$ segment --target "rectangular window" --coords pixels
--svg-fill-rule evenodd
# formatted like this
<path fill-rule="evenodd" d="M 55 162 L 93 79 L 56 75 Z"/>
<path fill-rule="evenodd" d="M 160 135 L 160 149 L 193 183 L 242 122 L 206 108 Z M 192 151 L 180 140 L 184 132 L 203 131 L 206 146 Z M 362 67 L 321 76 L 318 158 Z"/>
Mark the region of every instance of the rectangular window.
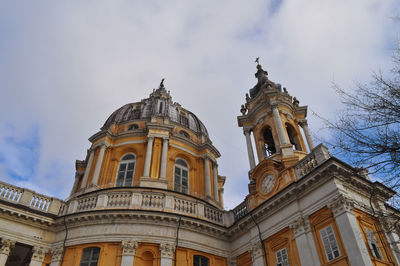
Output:
<path fill-rule="evenodd" d="M 81 259 L 80 266 L 97 266 L 98 261 L 100 252 L 100 248 L 96 247 L 93 247 L 89 248 L 85 248 L 83 251 Z"/>
<path fill-rule="evenodd" d="M 282 249 L 277 251 L 276 254 L 276 266 L 290 266 L 287 252 L 286 248 L 284 248 Z"/>
<path fill-rule="evenodd" d="M 334 260 L 336 258 L 340 256 L 340 252 L 338 246 L 335 236 L 332 226 L 333 225 L 330 225 L 320 230 L 320 234 L 323 242 L 323 244 L 328 261 Z"/>
<path fill-rule="evenodd" d="M 189 121 L 188 118 L 184 116 L 181 114 L 180 117 L 180 124 L 186 127 L 190 126 L 189 125 Z"/>
<path fill-rule="evenodd" d="M 382 256 L 379 249 L 379 246 L 373 232 L 371 230 L 367 229 L 365 230 L 367 237 L 368 241 L 368 245 L 372 253 L 375 258 L 382 259 Z"/>

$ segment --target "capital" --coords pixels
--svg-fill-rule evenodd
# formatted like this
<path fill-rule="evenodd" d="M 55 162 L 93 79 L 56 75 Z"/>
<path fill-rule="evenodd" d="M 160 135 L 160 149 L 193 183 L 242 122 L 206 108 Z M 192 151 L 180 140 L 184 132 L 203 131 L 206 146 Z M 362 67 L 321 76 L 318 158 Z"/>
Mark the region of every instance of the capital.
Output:
<path fill-rule="evenodd" d="M 272 102 L 270 103 L 271 109 L 277 109 L 278 107 L 278 102 Z"/>
<path fill-rule="evenodd" d="M 255 242 L 257 243 L 253 243 L 250 247 L 250 251 L 249 249 L 252 258 L 253 260 L 253 261 L 257 258 L 263 255 L 262 246 L 260 242 Z"/>
<path fill-rule="evenodd" d="M 309 221 L 307 217 L 299 217 L 291 223 L 290 224 L 289 226 L 292 231 L 294 232 L 295 236 L 296 237 L 310 231 L 311 229 Z"/>
<path fill-rule="evenodd" d="M 122 255 L 135 255 L 136 248 L 138 247 L 138 243 L 139 242 L 130 240 L 131 241 L 122 241 L 121 245 L 122 249 Z"/>
<path fill-rule="evenodd" d="M 0 252 L 0 254 L 4 254 L 7 255 L 9 254 L 11 250 L 14 246 L 16 242 L 17 241 L 15 241 L 8 239 L 1 239 Z"/>
<path fill-rule="evenodd" d="M 336 217 L 340 215 L 345 212 L 350 212 L 351 214 L 354 208 L 354 201 L 342 195 L 340 195 L 329 203 L 327 207 L 332 210 L 334 217 Z"/>
<path fill-rule="evenodd" d="M 161 257 L 164 258 L 172 258 L 175 251 L 175 246 L 171 243 L 160 243 L 160 247 Z"/>
<path fill-rule="evenodd" d="M 61 245 L 57 245 L 59 246 L 55 246 L 51 248 L 51 261 L 60 261 L 61 259 L 61 258 L 63 251 L 63 246 Z"/>
<path fill-rule="evenodd" d="M 298 121 L 298 123 L 303 129 L 303 127 L 307 127 L 308 125 L 308 123 L 306 119 L 302 119 Z"/>
<path fill-rule="evenodd" d="M 39 262 L 43 262 L 45 256 L 48 251 L 48 249 L 42 246 L 34 246 L 32 252 L 33 250 L 32 258 L 30 259 Z"/>

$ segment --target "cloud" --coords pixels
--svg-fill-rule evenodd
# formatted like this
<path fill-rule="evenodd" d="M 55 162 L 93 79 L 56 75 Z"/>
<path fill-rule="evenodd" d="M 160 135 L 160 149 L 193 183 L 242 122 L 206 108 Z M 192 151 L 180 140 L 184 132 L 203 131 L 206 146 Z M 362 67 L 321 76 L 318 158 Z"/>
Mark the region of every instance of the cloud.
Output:
<path fill-rule="evenodd" d="M 203 1 L 112 1 L 51 2 L 47 1 L 2 1 L 0 9 L 0 126 L 9 123 L 14 127 L 14 132 L 0 134 L 0 142 L 7 143 L 6 137 L 20 134 L 26 138 L 35 126 L 37 130 L 37 158 L 33 173 L 23 169 L 18 174 L 49 193 L 62 198 L 66 197 L 74 179 L 74 163 L 76 159 L 84 159 L 89 145 L 87 138 L 96 132 L 112 112 L 127 102 L 137 102 L 146 97 L 164 76 L 173 99 L 196 114 L 206 125 L 214 143 L 223 156 L 219 159 L 219 173 L 227 176 L 225 191 L 225 206 L 232 208 L 243 200 L 247 192 L 248 162 L 244 136 L 236 121 L 245 94 L 256 82 L 253 75 L 255 71 L 254 58 L 259 56 L 271 79 L 286 86 L 290 93 L 311 109 L 326 117 L 333 117 L 340 104 L 330 87 L 333 79 L 343 86 L 352 88 L 355 80 L 367 80 L 372 70 L 390 68 L 390 47 L 394 47 L 399 24 L 390 18 L 400 12 L 398 1 L 357 0 L 353 1 L 277 1 L 254 1 L 250 2 L 236 1 L 218 1 L 211 4 Z M 12 168 L 24 162 L 18 155 L 21 150 L 16 146 L 6 144 L 7 150 L 0 149 L 9 161 L 0 163 L 0 167 Z M 315 133 L 321 125 L 319 121 L 310 116 L 309 125 Z M 19 182 L 8 175 L 9 182 Z M 64 188 L 58 188 L 61 180 Z"/>

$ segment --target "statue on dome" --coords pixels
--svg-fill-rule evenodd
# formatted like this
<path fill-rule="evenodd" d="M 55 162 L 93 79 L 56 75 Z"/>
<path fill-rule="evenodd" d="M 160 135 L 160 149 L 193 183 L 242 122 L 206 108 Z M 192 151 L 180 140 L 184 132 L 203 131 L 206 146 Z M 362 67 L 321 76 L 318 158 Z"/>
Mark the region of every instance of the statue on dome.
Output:
<path fill-rule="evenodd" d="M 162 79 L 159 86 L 160 89 L 164 89 L 165 87 L 164 86 L 164 82 L 165 78 L 162 78 Z"/>
<path fill-rule="evenodd" d="M 262 67 L 259 63 L 259 57 L 257 57 L 255 61 L 256 64 L 257 62 L 257 71 L 255 74 L 255 76 L 258 80 L 257 84 L 251 89 L 250 90 L 250 97 L 253 98 L 257 95 L 259 91 L 264 84 L 269 83 L 268 76 L 268 72 L 262 69 Z"/>

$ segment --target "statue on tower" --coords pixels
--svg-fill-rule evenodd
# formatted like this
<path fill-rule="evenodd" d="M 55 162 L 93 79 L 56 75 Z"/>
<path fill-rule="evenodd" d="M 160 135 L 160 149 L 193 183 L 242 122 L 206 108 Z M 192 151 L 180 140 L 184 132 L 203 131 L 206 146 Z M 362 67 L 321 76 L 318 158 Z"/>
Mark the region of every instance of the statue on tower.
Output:
<path fill-rule="evenodd" d="M 255 61 L 256 64 L 257 62 L 257 71 L 255 74 L 255 76 L 258 80 L 257 84 L 249 91 L 250 93 L 250 97 L 253 98 L 256 96 L 264 84 L 274 84 L 268 80 L 268 72 L 264 70 L 263 69 L 259 62 L 259 57 L 257 57 Z"/>

